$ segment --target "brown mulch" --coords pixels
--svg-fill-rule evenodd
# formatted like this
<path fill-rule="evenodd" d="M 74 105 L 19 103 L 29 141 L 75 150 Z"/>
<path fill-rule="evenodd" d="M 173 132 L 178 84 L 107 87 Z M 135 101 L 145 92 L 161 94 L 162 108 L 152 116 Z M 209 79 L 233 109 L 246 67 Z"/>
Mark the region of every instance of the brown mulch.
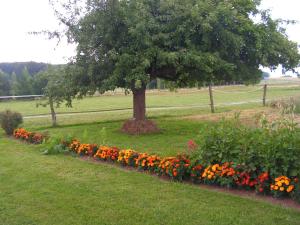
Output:
<path fill-rule="evenodd" d="M 203 184 L 195 184 L 191 181 L 183 181 L 182 183 L 190 185 L 197 186 L 202 189 L 219 192 L 228 194 L 238 196 L 249 199 L 253 199 L 255 200 L 262 201 L 270 203 L 274 205 L 278 205 L 283 207 L 296 209 L 296 210 L 300 211 L 300 204 L 296 203 L 293 199 L 287 198 L 277 199 L 271 196 L 257 194 L 255 191 L 251 191 L 235 189 L 230 189 L 218 186 L 215 186 Z M 156 177 L 164 181 L 171 181 L 173 180 L 172 179 L 166 176 L 159 176 L 156 174 L 152 173 L 148 171 L 142 171 L 132 167 L 128 166 L 117 166 L 121 169 L 125 171 L 135 171 L 141 173 L 142 173 Z M 97 164 L 111 165 L 116 166 L 116 164 L 112 162 L 107 162 L 93 159 L 93 158 L 85 156 L 86 157 L 79 157 L 81 160 L 86 161 Z"/>
<path fill-rule="evenodd" d="M 138 120 L 130 119 L 132 120 L 127 120 L 123 125 L 121 129 L 122 132 L 133 135 L 148 134 L 152 133 L 156 133 L 160 132 L 160 131 L 155 122 L 151 120 Z"/>

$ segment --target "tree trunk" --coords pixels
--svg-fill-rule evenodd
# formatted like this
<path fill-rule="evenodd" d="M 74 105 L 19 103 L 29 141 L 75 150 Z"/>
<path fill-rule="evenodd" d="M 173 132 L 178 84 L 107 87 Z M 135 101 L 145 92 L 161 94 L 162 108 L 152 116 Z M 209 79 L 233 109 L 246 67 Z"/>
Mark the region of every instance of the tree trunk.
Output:
<path fill-rule="evenodd" d="M 145 120 L 146 118 L 146 106 L 145 95 L 146 89 L 147 88 L 143 87 L 139 89 L 134 89 L 133 92 L 133 117 L 134 119 L 139 121 L 141 120 Z"/>
<path fill-rule="evenodd" d="M 211 113 L 215 113 L 214 103 L 213 94 L 212 87 L 213 86 L 209 85 L 209 93 L 210 99 Z"/>
<path fill-rule="evenodd" d="M 155 122 L 146 119 L 146 104 L 145 99 L 146 87 L 144 86 L 141 88 L 132 90 L 133 94 L 133 119 L 127 120 L 123 125 L 121 130 L 126 133 L 129 134 L 135 135 L 151 133 L 156 133 L 160 131 L 156 125 Z"/>
<path fill-rule="evenodd" d="M 54 108 L 54 104 L 52 99 L 50 96 L 49 101 L 49 102 L 51 113 L 52 121 L 52 125 L 54 128 L 57 124 L 56 115 Z"/>

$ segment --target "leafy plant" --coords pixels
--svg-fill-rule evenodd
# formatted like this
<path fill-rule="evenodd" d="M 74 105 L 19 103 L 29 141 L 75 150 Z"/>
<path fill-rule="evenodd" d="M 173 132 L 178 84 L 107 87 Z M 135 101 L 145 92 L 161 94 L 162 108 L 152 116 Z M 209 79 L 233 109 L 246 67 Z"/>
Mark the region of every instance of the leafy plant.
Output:
<path fill-rule="evenodd" d="M 50 138 L 47 142 L 44 143 L 44 147 L 43 154 L 48 155 L 53 155 L 60 154 L 68 152 L 68 148 L 67 150 L 65 143 L 67 143 L 70 138 L 71 140 L 71 137 L 67 136 L 69 137 L 63 138 L 64 142 L 62 142 L 62 139 L 57 137 Z"/>
<path fill-rule="evenodd" d="M 9 110 L 3 111 L 5 112 L 0 113 L 0 118 L 1 126 L 4 130 L 7 135 L 12 135 L 15 129 L 18 128 L 19 125 L 23 123 L 23 119 L 21 114 L 17 112 L 13 112 Z"/>

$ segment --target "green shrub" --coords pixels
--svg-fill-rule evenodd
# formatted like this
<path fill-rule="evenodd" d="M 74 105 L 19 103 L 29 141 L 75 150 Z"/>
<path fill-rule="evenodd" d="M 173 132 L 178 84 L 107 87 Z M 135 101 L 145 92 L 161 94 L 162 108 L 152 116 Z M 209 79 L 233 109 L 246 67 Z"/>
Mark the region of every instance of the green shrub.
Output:
<path fill-rule="evenodd" d="M 206 164 L 213 164 L 229 162 L 234 162 L 234 164 L 247 165 L 253 162 L 258 161 L 257 156 L 257 151 L 251 146 L 253 146 L 252 142 L 256 141 L 255 133 L 250 133 L 250 130 L 243 126 L 236 120 L 224 120 L 216 124 L 209 125 L 206 130 L 206 132 L 200 135 L 199 147 L 199 151 L 194 154 L 194 157 L 198 158 L 201 161 Z"/>
<path fill-rule="evenodd" d="M 12 135 L 15 129 L 18 128 L 19 125 L 23 123 L 23 119 L 21 114 L 16 112 L 13 112 L 9 110 L 7 110 L 5 111 L 0 113 L 0 117 L 1 127 L 3 128 L 7 135 Z"/>
<path fill-rule="evenodd" d="M 53 137 L 48 140 L 48 141 L 44 143 L 44 147 L 43 154 L 48 155 L 53 155 L 60 154 L 68 152 L 68 149 L 66 148 L 71 142 L 73 138 L 70 136 L 66 136 L 68 137 L 61 138 L 57 137 Z M 63 142 L 61 141 L 64 140 Z"/>
<path fill-rule="evenodd" d="M 193 157 L 195 160 L 199 160 L 207 164 L 214 164 L 219 163 L 232 162 L 234 167 L 242 168 L 243 171 L 260 173 L 259 172 L 268 171 L 272 177 L 283 175 L 291 177 L 299 175 L 300 167 L 300 138 L 298 130 L 293 128 L 295 127 L 288 123 L 279 122 L 260 128 L 251 128 L 244 126 L 238 120 L 224 121 L 208 126 L 206 132 L 200 135 L 199 150 L 194 153 Z"/>
<path fill-rule="evenodd" d="M 264 165 L 264 169 L 270 171 L 270 175 L 274 177 L 284 175 L 289 177 L 293 177 L 299 175 L 300 171 L 300 143 L 299 132 L 296 130 L 292 130 L 281 128 L 274 131 L 268 132 L 264 132 L 263 135 L 264 139 L 260 142 L 256 143 L 260 149 L 260 153 L 263 157 L 262 165 Z"/>

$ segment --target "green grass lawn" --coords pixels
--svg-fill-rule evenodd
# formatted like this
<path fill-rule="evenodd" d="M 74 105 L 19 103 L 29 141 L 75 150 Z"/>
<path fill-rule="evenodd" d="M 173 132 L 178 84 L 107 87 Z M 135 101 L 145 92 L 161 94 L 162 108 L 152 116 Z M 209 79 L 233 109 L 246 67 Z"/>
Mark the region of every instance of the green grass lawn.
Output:
<path fill-rule="evenodd" d="M 299 224 L 300 218 L 299 211 L 264 202 L 204 189 L 194 185 L 164 181 L 156 177 L 134 171 L 127 171 L 115 165 L 98 164 L 63 155 L 51 156 L 42 155 L 43 146 L 28 145 L 5 137 L 0 130 L 0 224 L 8 225 L 43 224 L 60 224 L 64 225 L 101 224 L 139 225 L 144 224 L 183 224 L 224 225 L 228 224 L 255 225 L 282 224 L 293 225 Z M 167 109 L 149 109 L 147 113 L 149 117 L 155 121 L 161 129 L 161 133 L 149 135 L 131 136 L 121 133 L 120 128 L 124 120 L 131 117 L 131 110 L 116 111 L 91 114 L 80 114 L 71 116 L 63 115 L 58 116 L 59 127 L 51 128 L 50 118 L 26 118 L 23 126 L 31 131 L 48 132 L 50 136 L 61 136 L 71 134 L 83 142 L 101 144 L 105 144 L 122 148 L 132 148 L 140 152 L 154 153 L 163 156 L 173 156 L 180 152 L 185 151 L 188 140 L 192 139 L 197 142 L 209 123 L 201 121 L 182 120 L 181 116 L 208 113 L 209 108 L 197 108 Z M 209 101 L 204 91 L 191 92 L 187 93 L 149 93 L 147 97 L 149 106 L 188 105 Z M 131 106 L 131 96 L 101 96 L 103 97 L 87 98 L 79 102 L 74 102 L 79 106 L 72 111 L 88 111 Z M 36 110 L 33 101 L 0 103 L 0 112 L 5 105 L 26 115 L 44 113 Z M 227 95 L 215 96 L 218 101 L 228 102 L 259 98 L 259 95 L 239 96 Z M 261 109 L 259 104 L 252 103 L 242 105 L 218 107 L 218 113 L 235 109 L 254 108 Z M 296 88 L 279 89 L 272 96 L 279 97 L 294 95 L 300 91 Z M 253 87 L 234 87 L 235 91 L 255 89 Z M 66 112 L 66 108 L 60 108 L 61 112 Z M 46 113 L 47 109 L 38 108 Z"/>
<path fill-rule="evenodd" d="M 116 146 L 123 149 L 131 148 L 140 152 L 144 152 L 156 154 L 163 156 L 173 156 L 181 152 L 186 150 L 188 140 L 192 139 L 197 140 L 200 133 L 205 132 L 205 128 L 207 123 L 195 121 L 156 119 L 157 124 L 161 130 L 161 133 L 136 136 L 125 134 L 120 131 L 123 121 L 108 121 L 89 124 L 64 126 L 63 127 L 42 129 L 38 131 L 48 131 L 51 136 L 56 136 L 61 137 L 66 134 L 70 134 L 84 143 L 90 143 L 103 144 L 111 146 Z M 103 129 L 105 129 L 105 135 L 103 135 Z"/>
<path fill-rule="evenodd" d="M 40 153 L 40 146 L 26 145 L 20 142 L 2 137 L 0 139 L 0 223 L 7 225 L 23 225 L 28 224 L 47 225 L 60 224 L 64 225 L 101 224 L 105 225 L 112 224 L 131 225 L 156 224 L 223 225 L 233 225 L 237 224 L 246 225 L 272 225 L 280 224 L 299 225 L 300 217 L 299 211 L 263 202 L 208 190 L 193 185 L 164 181 L 156 177 L 133 171 L 128 171 L 113 165 L 91 163 L 69 156 L 45 156 Z"/>
<path fill-rule="evenodd" d="M 147 100 L 147 107 L 151 108 L 158 107 L 168 107 L 172 106 L 183 107 L 209 107 L 209 98 L 207 89 L 196 90 L 195 88 L 190 90 L 180 90 L 177 92 L 161 91 L 148 92 L 146 102 Z M 118 94 L 114 96 L 87 97 L 82 100 L 75 100 L 73 103 L 73 108 L 67 108 L 63 106 L 56 110 L 58 113 L 83 112 L 108 110 L 123 109 L 128 109 L 132 108 L 132 96 L 130 95 Z M 260 101 L 263 95 L 262 90 L 254 91 L 262 87 L 262 86 L 231 86 L 227 87 L 217 88 L 214 94 L 215 104 L 218 105 L 227 104 L 237 102 Z M 42 107 L 36 107 L 37 101 L 10 101 L 6 102 L 0 102 L 0 111 L 8 109 L 20 112 L 25 116 L 28 115 L 49 114 L 49 109 Z M 281 86 L 283 87 L 270 87 L 268 91 L 267 97 L 269 100 L 279 98 L 299 95 L 300 91 L 300 87 Z M 256 103 L 256 105 L 261 105 L 261 103 Z"/>

